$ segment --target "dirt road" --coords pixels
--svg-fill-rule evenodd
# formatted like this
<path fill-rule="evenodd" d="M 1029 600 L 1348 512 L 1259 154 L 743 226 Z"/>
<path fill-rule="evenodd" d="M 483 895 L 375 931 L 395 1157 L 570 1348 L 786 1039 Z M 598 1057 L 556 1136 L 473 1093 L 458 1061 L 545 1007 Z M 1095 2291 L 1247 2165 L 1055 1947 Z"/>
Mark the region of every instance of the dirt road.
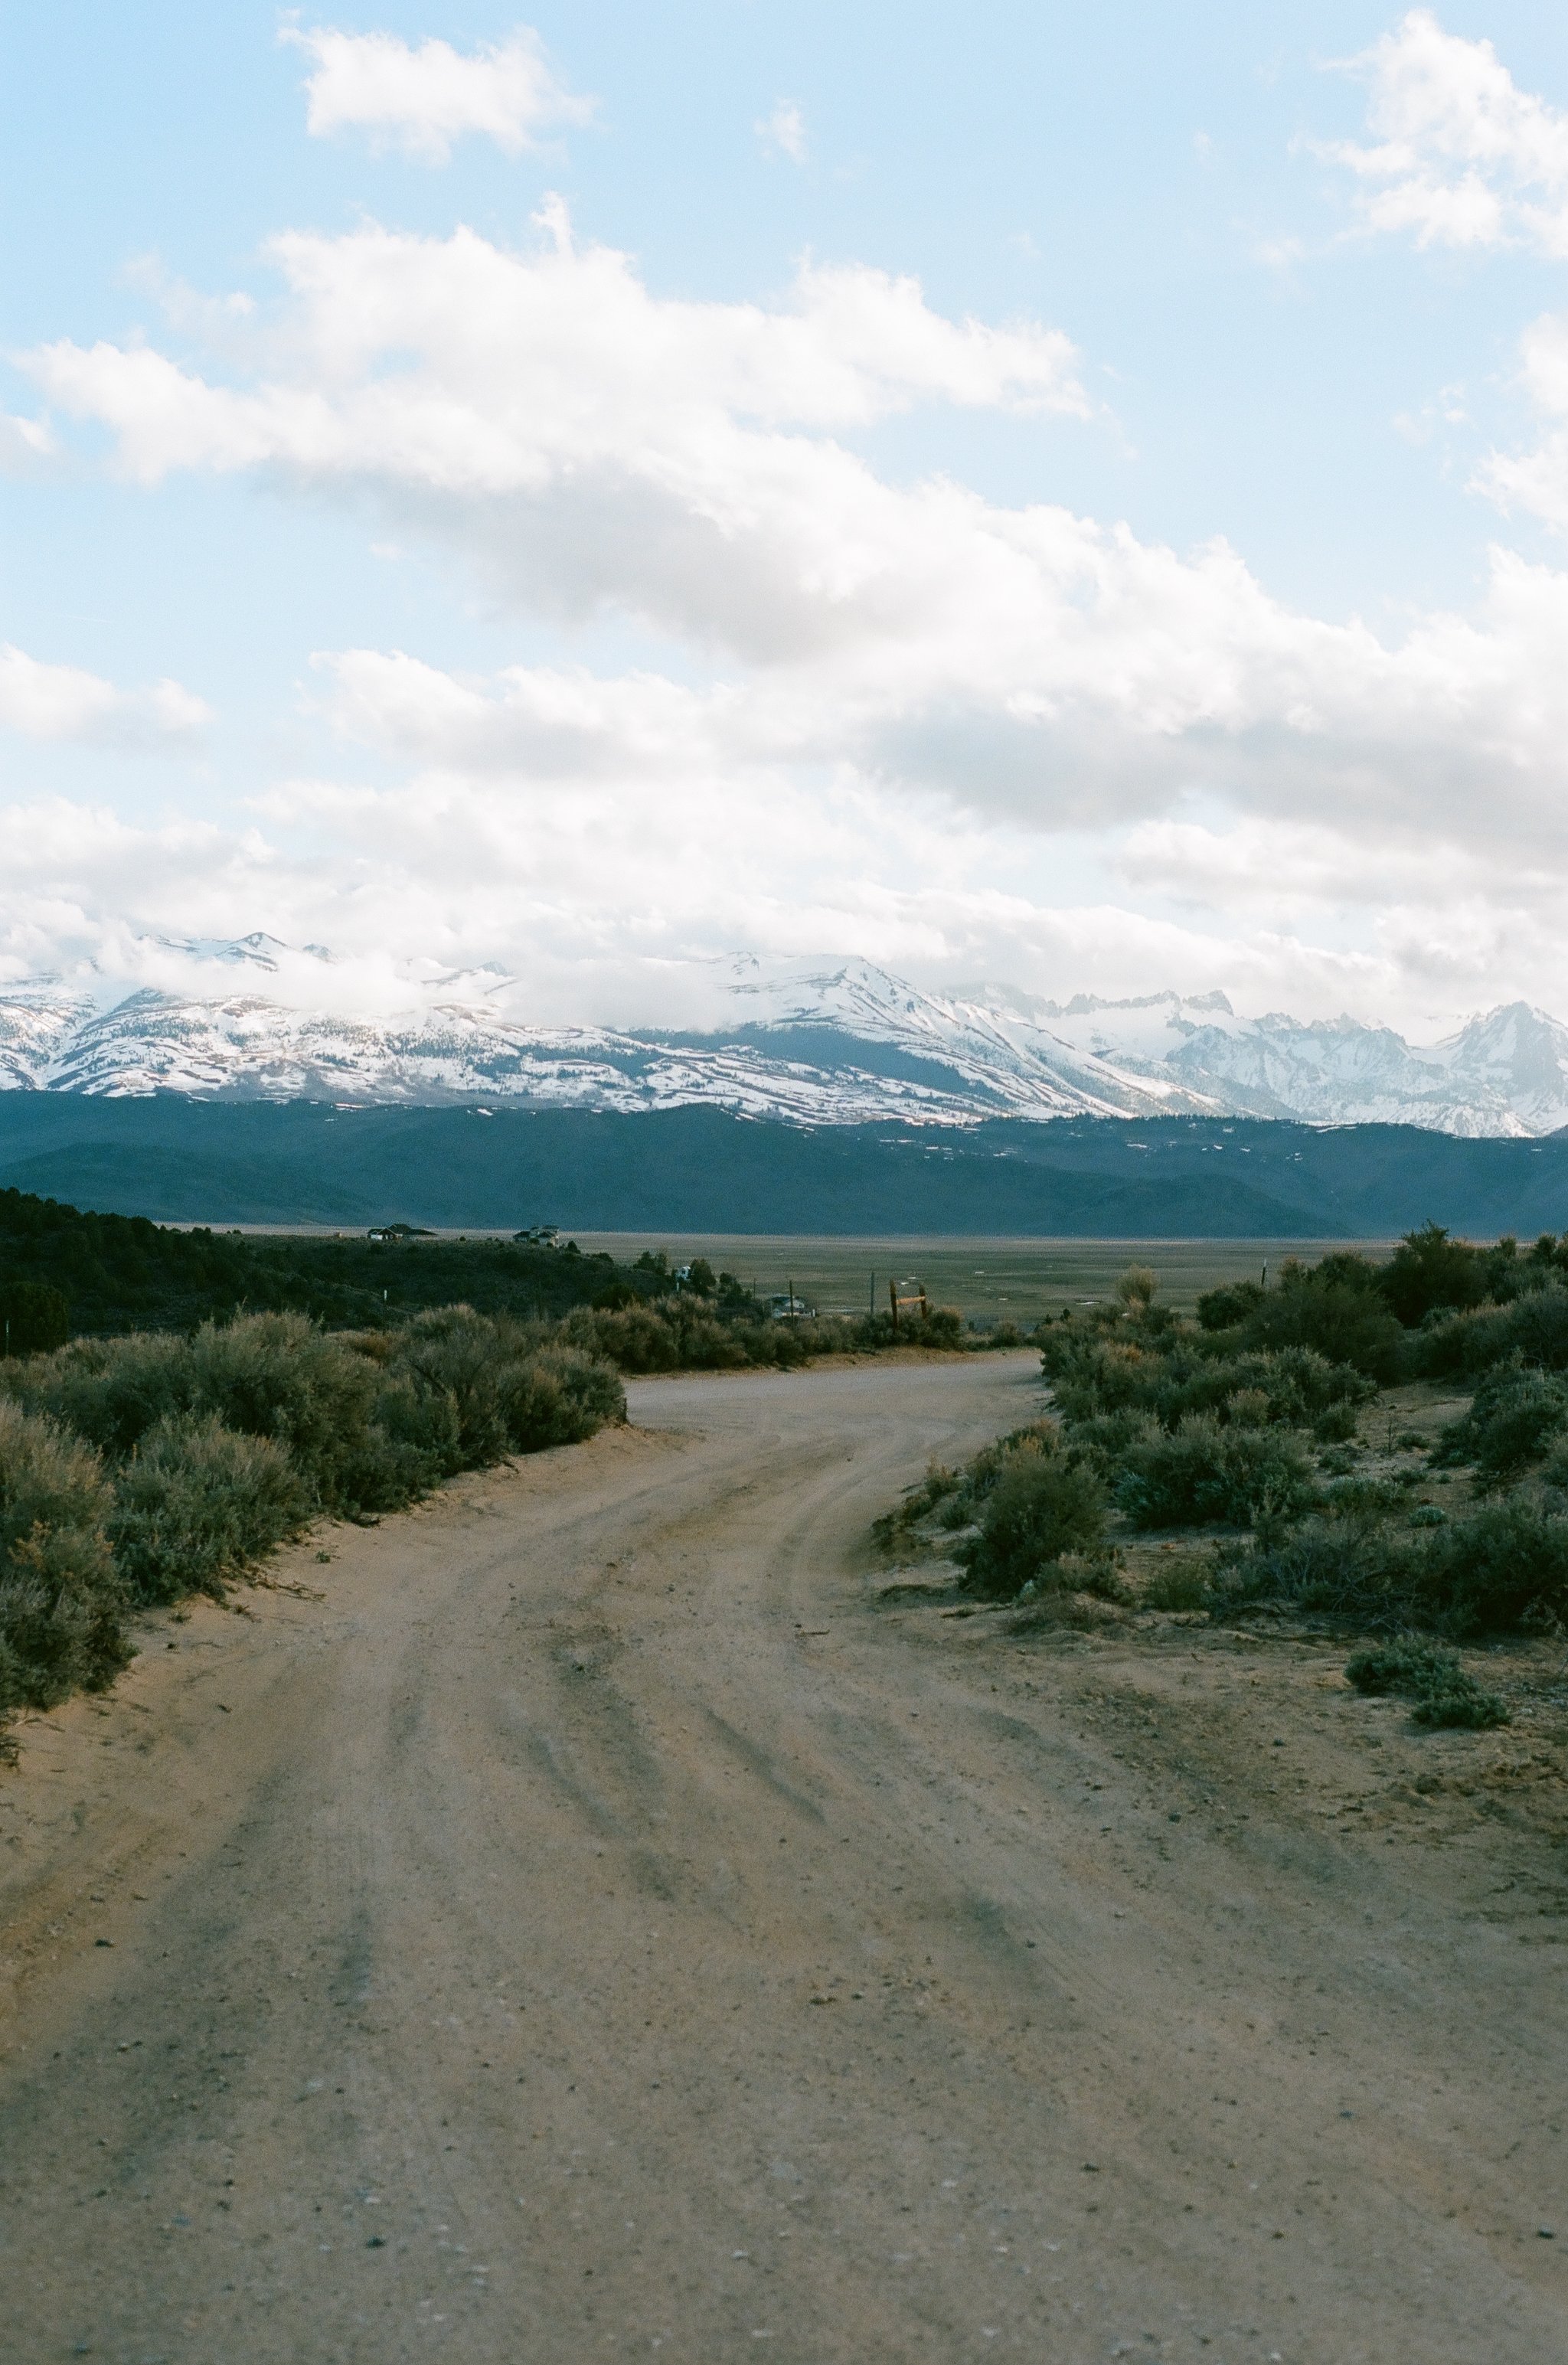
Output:
<path fill-rule="evenodd" d="M 1241 1694 L 1207 1756 L 1171 1660 L 1099 1676 L 1093 1658 L 879 1603 L 862 1549 L 867 1522 L 934 1453 L 953 1458 L 1036 1408 L 1028 1357 L 639 1384 L 632 1429 L 472 1481 L 373 1532 L 340 1529 L 285 1559 L 286 1591 L 160 1626 L 116 1694 L 28 1724 L 20 1770 L 0 1777 L 0 2352 L 13 2365 L 82 2355 L 123 2365 L 447 2358 L 533 2365 L 638 2355 L 689 2360 L 1218 2359 L 1320 2365 L 1505 2365 L 1568 2357 L 1568 2206 L 1560 2134 L 1567 2029 L 1557 1920 L 1497 1906 L 1497 1857 L 1394 1822 L 1345 1835 L 1307 1822 L 1261 1694 Z"/>

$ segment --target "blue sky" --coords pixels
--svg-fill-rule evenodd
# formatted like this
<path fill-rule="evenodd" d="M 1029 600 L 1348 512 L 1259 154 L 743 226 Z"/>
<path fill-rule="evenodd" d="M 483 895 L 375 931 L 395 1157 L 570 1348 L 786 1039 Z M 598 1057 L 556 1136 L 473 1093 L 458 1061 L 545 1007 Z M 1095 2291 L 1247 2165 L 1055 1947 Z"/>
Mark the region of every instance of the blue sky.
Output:
<path fill-rule="evenodd" d="M 65 0 L 48 11 L 4 5 L 0 696 L 0 971 L 168 980 L 191 967 L 161 940 L 265 930 L 340 952 L 344 992 L 385 1003 L 451 966 L 499 964 L 519 1015 L 645 1018 L 696 1007 L 711 953 L 860 951 L 935 986 L 990 974 L 1046 992 L 1229 989 L 1242 1007 L 1386 1014 L 1418 1032 L 1517 993 L 1568 1009 L 1561 866 L 1568 497 L 1568 20 L 1523 6 L 1407 12 L 1353 5 L 895 7 L 383 6 L 367 14 Z"/>

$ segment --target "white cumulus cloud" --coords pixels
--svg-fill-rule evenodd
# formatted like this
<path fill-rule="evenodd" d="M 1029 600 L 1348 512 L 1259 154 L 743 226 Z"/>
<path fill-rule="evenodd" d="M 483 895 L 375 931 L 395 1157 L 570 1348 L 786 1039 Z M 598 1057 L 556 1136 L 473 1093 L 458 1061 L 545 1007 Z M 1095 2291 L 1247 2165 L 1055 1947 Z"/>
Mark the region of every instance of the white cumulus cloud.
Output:
<path fill-rule="evenodd" d="M 445 163 L 455 140 L 466 135 L 487 136 L 510 154 L 519 154 L 549 129 L 588 121 L 594 103 L 566 91 L 551 70 L 536 33 L 521 27 L 506 39 L 463 53 L 442 39 L 428 39 L 416 47 L 387 32 L 362 34 L 285 25 L 278 38 L 304 51 L 313 63 L 307 81 L 308 130 L 317 137 L 356 129 L 425 163 Z"/>
<path fill-rule="evenodd" d="M 772 302 L 699 302 L 659 296 L 623 252 L 577 240 L 555 201 L 531 247 L 362 227 L 274 241 L 283 296 L 233 323 L 188 307 L 183 344 L 57 342 L 24 357 L 62 436 L 76 420 L 107 431 L 118 468 L 151 488 L 179 472 L 263 473 L 277 490 L 348 497 L 392 544 L 441 544 L 517 611 L 578 627 L 599 616 L 656 634 L 641 663 L 539 662 L 474 676 L 431 665 L 419 650 L 351 646 L 321 653 L 307 695 L 331 753 L 309 778 L 274 786 L 252 834 L 173 842 L 119 866 L 140 926 L 422 947 L 436 958 L 519 961 L 550 1015 L 609 1015 L 612 982 L 730 947 L 862 953 L 929 978 L 998 974 L 1046 991 L 1222 984 L 1315 1008 L 1399 1009 L 1490 999 L 1486 965 L 1510 944 L 1509 987 L 1553 1000 L 1568 908 L 1555 883 L 1568 770 L 1568 575 L 1498 547 L 1473 610 L 1414 615 L 1396 633 L 1307 615 L 1277 600 L 1223 540 L 1180 551 L 1055 504 L 1007 505 L 941 475 L 897 481 L 874 465 L 877 423 L 924 403 L 1013 412 L 1046 436 L 1094 429 L 1077 351 L 1054 326 L 945 318 L 912 278 L 811 261 Z M 0 672 L 0 716 L 72 714 L 84 733 L 128 727 L 109 684 Z M 1542 416 L 1568 422 L 1568 339 L 1542 323 L 1529 364 Z M 27 910 L 94 915 L 97 873 L 39 866 Z M 1107 918 L 1130 883 L 1154 913 Z"/>
<path fill-rule="evenodd" d="M 1524 393 L 1542 423 L 1538 442 L 1525 450 L 1491 453 L 1476 471 L 1475 487 L 1507 510 L 1532 513 L 1561 532 L 1568 532 L 1568 315 L 1546 315 L 1531 325 L 1520 342 L 1520 377 Z"/>
<path fill-rule="evenodd" d="M 12 476 L 34 475 L 52 455 L 55 448 L 52 436 L 44 422 L 0 413 L 0 472 Z"/>
<path fill-rule="evenodd" d="M 861 778 L 1050 828 L 1088 828 L 1160 813 L 1194 790 L 1277 815 L 1306 800 L 1416 835 L 1438 822 L 1529 844 L 1555 828 L 1568 780 L 1568 678 L 1553 655 L 1568 630 L 1568 577 L 1498 549 L 1475 613 L 1418 615 L 1397 638 L 1297 612 L 1273 598 L 1224 541 L 1182 553 L 1054 506 L 1005 507 L 945 477 L 890 483 L 849 438 L 920 401 L 1081 417 L 1090 411 L 1070 342 L 1041 324 L 953 321 L 932 310 L 916 282 L 857 266 L 806 265 L 775 305 L 661 299 L 619 252 L 575 243 L 558 208 L 539 248 L 514 253 L 466 230 L 439 240 L 365 227 L 341 237 L 291 234 L 272 250 L 289 293 L 271 342 L 240 372 L 203 374 L 148 345 L 55 343 L 26 358 L 57 411 L 106 426 L 124 470 L 151 485 L 177 470 L 267 470 L 281 481 L 368 495 L 397 532 L 442 540 L 517 605 L 554 618 L 629 617 L 685 643 L 707 684 L 666 697 L 660 729 L 749 762 L 853 765 Z M 431 712 L 491 743 L 543 724 L 538 681 L 419 694 Z M 581 743 L 653 696 L 640 681 L 571 690 L 591 715 Z"/>
<path fill-rule="evenodd" d="M 14 645 L 0 645 L 0 725 L 39 741 L 68 741 L 135 749 L 191 744 L 212 718 L 205 702 L 176 681 L 166 679 L 146 689 L 128 692 L 80 667 L 38 660 Z"/>
<path fill-rule="evenodd" d="M 801 110 L 794 102 L 780 99 L 767 118 L 757 121 L 754 128 L 764 147 L 786 157 L 797 164 L 804 163 L 807 151 L 806 129 Z"/>
<path fill-rule="evenodd" d="M 1410 233 L 1419 245 L 1480 249 L 1526 244 L 1554 257 L 1568 255 L 1568 115 L 1518 86 L 1489 39 L 1469 40 L 1445 31 L 1431 10 L 1410 10 L 1396 28 L 1347 65 L 1370 84 L 1369 141 L 1322 143 L 1317 151 L 1355 175 L 1357 210 L 1369 231 Z"/>

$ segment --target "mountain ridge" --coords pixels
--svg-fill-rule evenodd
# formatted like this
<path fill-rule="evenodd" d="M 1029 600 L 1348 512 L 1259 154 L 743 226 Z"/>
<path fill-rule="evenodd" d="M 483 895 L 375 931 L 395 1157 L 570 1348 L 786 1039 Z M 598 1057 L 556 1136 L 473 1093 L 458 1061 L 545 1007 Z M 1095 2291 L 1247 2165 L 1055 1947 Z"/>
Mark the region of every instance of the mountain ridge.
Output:
<path fill-rule="evenodd" d="M 722 1023 L 693 1027 L 543 1026 L 508 1015 L 504 971 L 425 968 L 404 1010 L 362 1017 L 331 1007 L 333 956 L 322 946 L 294 949 L 263 936 L 167 947 L 219 974 L 207 992 L 142 985 L 115 999 L 45 977 L 0 990 L 0 1090 L 125 1098 L 169 1092 L 195 1099 L 329 1099 L 359 1105 L 498 1102 L 631 1114 L 702 1104 L 753 1117 L 815 1126 L 878 1122 L 971 1126 L 989 1118 L 1241 1116 L 1327 1125 L 1397 1124 L 1470 1138 L 1540 1138 L 1568 1125 L 1568 1026 L 1522 1002 L 1498 1004 L 1431 1046 L 1413 1046 L 1394 1028 L 1347 1016 L 1301 1021 L 1283 1012 L 1239 1016 L 1224 992 L 1051 999 L 989 981 L 933 993 L 862 959 L 729 956 L 703 971 Z M 324 992 L 308 1006 L 277 994 L 284 970 L 299 979 Z"/>

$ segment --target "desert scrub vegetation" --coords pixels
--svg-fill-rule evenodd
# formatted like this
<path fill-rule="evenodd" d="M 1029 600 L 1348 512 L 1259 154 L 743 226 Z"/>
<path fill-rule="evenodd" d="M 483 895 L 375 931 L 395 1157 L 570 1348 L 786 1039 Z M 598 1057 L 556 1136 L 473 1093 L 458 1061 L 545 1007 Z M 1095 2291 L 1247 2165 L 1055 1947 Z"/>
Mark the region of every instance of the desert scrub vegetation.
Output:
<path fill-rule="evenodd" d="M 1096 1458 L 1065 1442 L 1060 1425 L 1048 1419 L 1028 1424 L 993 1442 L 958 1471 L 935 1465 L 895 1508 L 874 1522 L 873 1534 L 885 1549 L 910 1542 L 934 1523 L 961 1571 L 966 1590 L 989 1602 L 1036 1597 L 1043 1588 L 1116 1594 L 1114 1556 L 1106 1541 L 1109 1500 Z"/>
<path fill-rule="evenodd" d="M 561 1338 L 633 1374 L 693 1370 L 800 1369 L 820 1355 L 849 1352 L 876 1353 L 904 1345 L 955 1352 L 993 1351 L 1021 1344 L 1019 1331 L 1005 1324 L 984 1333 L 970 1331 L 954 1309 L 933 1307 L 923 1319 L 906 1318 L 896 1330 L 888 1316 L 809 1317 L 775 1321 L 744 1294 L 722 1300 L 685 1292 L 636 1305 L 593 1305 L 575 1309 L 560 1325 Z"/>
<path fill-rule="evenodd" d="M 1043 1429 L 1015 1440 L 998 1463 L 979 1504 L 976 1532 L 958 1546 L 957 1554 L 970 1590 L 984 1598 L 1014 1598 L 1071 1561 L 1110 1564 L 1104 1547 L 1107 1506 L 1103 1486 L 1092 1465 L 1063 1444 L 1058 1434 Z M 1078 1589 L 1093 1589 L 1084 1581 Z"/>
<path fill-rule="evenodd" d="M 1154 1276 L 1141 1268 L 1126 1274 L 1114 1302 L 1061 1315 L 1037 1334 L 1051 1411 L 956 1471 L 934 1470 L 878 1528 L 884 1545 L 927 1542 L 954 1564 L 958 1585 L 989 1600 L 1041 1600 L 1076 1588 L 1126 1608 L 1224 1620 L 1260 1614 L 1324 1620 L 1372 1638 L 1365 1664 L 1426 1723 L 1485 1726 L 1504 1710 L 1461 1670 L 1453 1647 L 1568 1630 L 1568 1239 L 1475 1248 L 1428 1224 L 1381 1263 L 1347 1252 L 1206 1294 L 1189 1320 L 1160 1306 Z M 1436 1436 L 1410 1429 L 1389 1387 L 1455 1380 L 1471 1400 Z"/>
<path fill-rule="evenodd" d="M 1431 1727 L 1484 1730 L 1507 1722 L 1508 1709 L 1495 1695 L 1486 1692 L 1462 1667 L 1455 1653 L 1424 1636 L 1398 1636 L 1357 1651 L 1347 1664 L 1345 1674 L 1352 1687 L 1368 1696 L 1395 1696 L 1410 1701 L 1414 1721 Z"/>
<path fill-rule="evenodd" d="M 626 1412 L 620 1374 L 548 1326 L 488 1317 L 463 1305 L 422 1313 L 396 1331 L 326 1333 L 298 1313 L 261 1313 L 202 1326 L 190 1337 L 150 1333 L 77 1341 L 54 1351 L 0 1362 L 0 1710 L 39 1705 L 109 1680 L 129 1655 L 125 1623 L 134 1610 L 200 1591 L 218 1594 L 320 1512 L 363 1519 L 405 1506 L 458 1471 L 586 1438 Z"/>
<path fill-rule="evenodd" d="M 26 1703 L 47 1708 L 77 1688 L 100 1689 L 129 1659 L 123 1622 L 129 1596 L 106 1533 L 114 1498 L 97 1454 L 49 1418 L 28 1413 L 15 1402 L 0 1402 L 0 1708 Z"/>

